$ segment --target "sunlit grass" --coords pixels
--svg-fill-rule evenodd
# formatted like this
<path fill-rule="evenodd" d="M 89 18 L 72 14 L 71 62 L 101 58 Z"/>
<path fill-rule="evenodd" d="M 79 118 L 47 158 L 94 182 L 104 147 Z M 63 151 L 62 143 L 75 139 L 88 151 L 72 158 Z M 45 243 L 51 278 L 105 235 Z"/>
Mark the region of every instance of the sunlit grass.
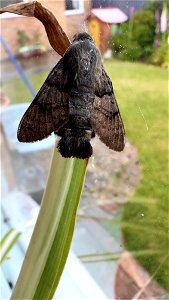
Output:
<path fill-rule="evenodd" d="M 141 166 L 142 174 L 142 179 L 135 193 L 128 203 L 125 205 L 123 217 L 123 227 L 124 239 L 126 247 L 132 251 L 151 250 L 155 251 L 159 249 L 159 255 L 154 256 L 141 256 L 139 261 L 153 274 L 164 257 L 160 254 L 162 249 L 168 251 L 167 235 L 168 233 L 168 200 L 167 196 L 168 186 L 168 169 L 167 165 L 168 135 L 168 120 L 167 111 L 168 107 L 167 88 L 167 70 L 157 67 L 136 63 L 114 61 L 108 60 L 105 64 L 106 69 L 113 82 L 115 92 L 120 108 L 126 131 L 126 135 L 138 150 L 139 162 Z M 3 89 L 10 97 L 12 102 L 27 102 L 33 100 L 31 95 L 20 79 L 16 79 L 7 82 L 3 85 Z M 157 274 L 156 278 L 165 288 L 169 290 L 169 282 L 168 265 L 166 262 L 160 269 Z M 47 76 L 47 71 L 42 73 L 30 75 L 28 78 L 37 92 Z"/>
<path fill-rule="evenodd" d="M 105 66 L 113 82 L 126 130 L 126 135 L 138 150 L 139 162 L 141 164 L 142 178 L 140 183 L 136 191 L 130 201 L 125 205 L 123 217 L 124 224 L 123 229 L 124 242 L 127 248 L 132 251 L 148 250 L 159 250 L 159 255 L 153 256 L 141 256 L 139 259 L 148 271 L 154 273 L 164 258 L 160 253 L 161 250 L 168 252 L 168 164 L 168 159 L 167 155 L 168 151 L 168 117 L 167 113 L 168 105 L 168 96 L 167 91 L 168 77 L 167 70 L 152 66 L 135 63 L 110 61 L 106 61 Z M 166 259 L 166 263 L 162 265 L 155 278 L 169 291 L 169 267 Z M 130 226 L 125 225 L 126 221 Z"/>

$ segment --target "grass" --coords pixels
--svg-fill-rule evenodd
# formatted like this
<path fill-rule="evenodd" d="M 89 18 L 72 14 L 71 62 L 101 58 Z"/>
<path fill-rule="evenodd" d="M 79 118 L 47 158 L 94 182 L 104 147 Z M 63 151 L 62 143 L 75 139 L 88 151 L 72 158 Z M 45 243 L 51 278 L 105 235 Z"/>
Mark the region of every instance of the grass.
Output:
<path fill-rule="evenodd" d="M 106 61 L 105 66 L 113 82 L 126 130 L 126 134 L 130 141 L 135 145 L 138 150 L 139 162 L 141 166 L 142 174 L 142 179 L 137 189 L 129 202 L 125 205 L 122 224 L 124 241 L 127 248 L 132 251 L 149 250 L 159 250 L 159 254 L 155 256 L 140 256 L 139 260 L 146 269 L 152 274 L 156 271 L 159 266 L 161 265 L 155 277 L 158 282 L 169 291 L 169 267 L 167 257 L 163 264 L 163 261 L 168 252 L 168 183 L 168 121 L 167 111 L 168 107 L 168 96 L 167 92 L 168 76 L 167 70 L 152 66 L 136 63 Z M 163 256 L 160 252 L 163 251 Z"/>
<path fill-rule="evenodd" d="M 3 90 L 9 97 L 11 101 L 11 103 L 21 103 L 28 102 L 32 101 L 32 96 L 31 94 L 23 82 L 20 77 L 15 77 L 17 78 L 8 81 L 3 84 Z M 48 72 L 42 72 L 38 73 L 35 73 L 27 77 L 32 85 L 35 91 L 38 91 L 45 79 L 46 79 Z"/>
<path fill-rule="evenodd" d="M 126 131 L 126 135 L 138 150 L 139 162 L 141 166 L 142 174 L 142 179 L 136 191 L 124 208 L 123 218 L 122 222 L 124 241 L 127 248 L 132 251 L 149 250 L 159 250 L 159 255 L 140 256 L 139 260 L 148 271 L 153 274 L 161 264 L 161 265 L 155 277 L 162 286 L 169 290 L 169 279 L 167 259 L 163 265 L 163 260 L 168 250 L 167 236 L 168 234 L 168 199 L 167 195 L 168 181 L 167 154 L 168 142 L 167 89 L 167 70 L 152 66 L 136 63 L 106 60 L 105 65 L 106 69 L 113 82 L 115 92 L 120 108 Z M 26 102 L 31 101 L 32 97 L 19 78 L 5 83 L 3 89 L 10 97 L 12 102 Z M 39 74 L 34 74 L 28 77 L 35 90 L 39 89 L 47 75 L 46 71 Z M 164 250 L 164 256 L 160 253 Z"/>

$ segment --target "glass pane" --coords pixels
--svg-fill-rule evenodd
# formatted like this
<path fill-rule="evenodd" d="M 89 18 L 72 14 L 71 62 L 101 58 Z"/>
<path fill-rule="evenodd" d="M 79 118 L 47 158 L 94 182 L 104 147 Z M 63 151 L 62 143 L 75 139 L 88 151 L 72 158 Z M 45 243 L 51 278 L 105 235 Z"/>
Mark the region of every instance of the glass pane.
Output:
<path fill-rule="evenodd" d="M 79 9 L 79 1 L 77 0 L 66 0 L 66 10 L 70 10 Z"/>

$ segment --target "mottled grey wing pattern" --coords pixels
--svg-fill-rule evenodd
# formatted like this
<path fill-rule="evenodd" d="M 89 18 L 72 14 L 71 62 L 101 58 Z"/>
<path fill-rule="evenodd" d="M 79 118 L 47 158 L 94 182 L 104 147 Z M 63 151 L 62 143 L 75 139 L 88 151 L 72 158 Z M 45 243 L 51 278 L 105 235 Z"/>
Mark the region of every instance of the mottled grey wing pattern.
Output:
<path fill-rule="evenodd" d="M 114 97 L 113 87 L 110 79 L 101 65 L 101 75 L 99 78 L 96 73 L 95 84 L 95 96 L 92 113 L 91 114 L 91 124 L 93 129 L 100 138 L 103 143 L 107 145 L 111 149 L 118 151 L 122 151 L 124 148 L 124 143 L 125 145 L 124 139 L 125 133 L 123 124 L 118 107 L 115 96 Z"/>
<path fill-rule="evenodd" d="M 19 141 L 24 142 L 33 142 L 39 140 L 41 140 L 50 135 L 53 131 L 57 131 L 61 126 L 68 121 L 69 109 L 69 98 L 68 91 L 69 93 L 68 77 L 67 73 L 65 69 L 63 59 L 61 59 L 57 65 L 53 69 L 49 75 L 31 104 L 23 116 L 19 125 L 17 135 Z"/>

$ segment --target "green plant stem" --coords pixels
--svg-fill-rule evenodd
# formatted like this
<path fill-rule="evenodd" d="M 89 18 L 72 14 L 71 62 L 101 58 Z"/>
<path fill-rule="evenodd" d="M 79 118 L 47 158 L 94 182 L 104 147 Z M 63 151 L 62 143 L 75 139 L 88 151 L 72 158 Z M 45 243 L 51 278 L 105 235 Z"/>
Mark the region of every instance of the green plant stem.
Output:
<path fill-rule="evenodd" d="M 50 171 L 47 184 L 39 214 L 35 227 L 19 277 L 12 295 L 11 299 L 51 299 L 54 294 L 64 267 L 70 247 L 73 234 L 77 207 L 79 202 L 87 165 L 87 160 L 84 160 L 73 158 L 66 159 L 61 157 L 56 148 L 55 148 Z"/>

